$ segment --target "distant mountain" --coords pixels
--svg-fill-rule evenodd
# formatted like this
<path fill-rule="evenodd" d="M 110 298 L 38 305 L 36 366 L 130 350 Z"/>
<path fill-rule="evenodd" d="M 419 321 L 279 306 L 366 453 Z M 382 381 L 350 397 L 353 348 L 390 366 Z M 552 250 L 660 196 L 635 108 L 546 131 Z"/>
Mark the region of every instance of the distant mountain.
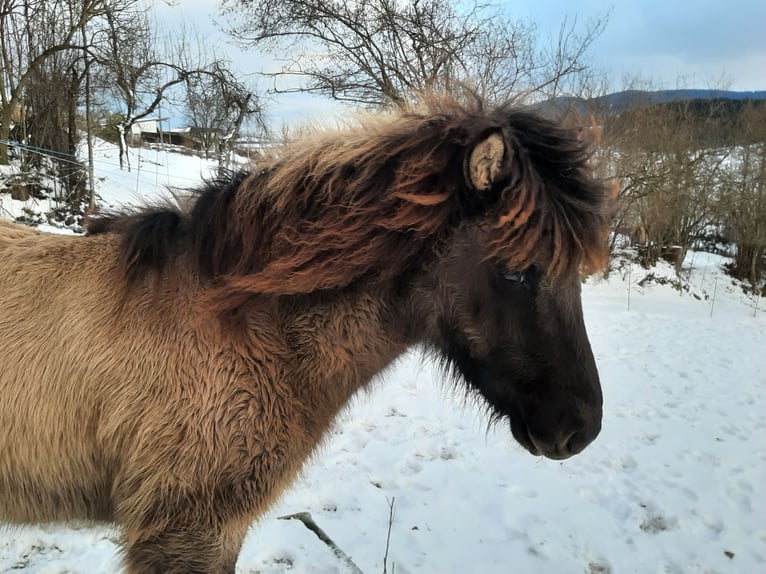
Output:
<path fill-rule="evenodd" d="M 675 90 L 647 91 L 628 90 L 611 94 L 591 100 L 591 103 L 604 105 L 616 111 L 638 105 L 660 104 L 686 100 L 708 99 L 729 100 L 759 100 L 766 99 L 766 91 L 736 91 L 701 89 L 679 89 Z"/>
<path fill-rule="evenodd" d="M 766 91 L 736 91 L 705 89 L 678 89 L 654 91 L 627 90 L 589 99 L 570 97 L 560 97 L 540 103 L 536 107 L 546 113 L 556 114 L 568 110 L 574 109 L 581 112 L 596 111 L 619 112 L 632 107 L 659 104 L 665 104 L 679 101 L 698 100 L 730 100 L 734 101 L 757 100 L 766 100 Z"/>

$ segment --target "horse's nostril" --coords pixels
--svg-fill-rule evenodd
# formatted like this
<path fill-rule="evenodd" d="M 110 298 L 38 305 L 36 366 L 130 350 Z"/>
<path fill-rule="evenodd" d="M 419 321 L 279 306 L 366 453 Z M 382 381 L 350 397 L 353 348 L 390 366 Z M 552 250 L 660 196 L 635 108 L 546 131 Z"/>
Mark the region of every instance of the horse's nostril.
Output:
<path fill-rule="evenodd" d="M 583 433 L 578 431 L 574 431 L 565 440 L 560 450 L 564 454 L 571 456 L 580 452 L 584 448 Z"/>
<path fill-rule="evenodd" d="M 529 433 L 530 440 L 538 451 L 545 456 L 549 458 L 559 460 L 568 458 L 581 452 L 589 442 L 585 437 L 584 433 L 580 431 L 574 431 L 569 433 L 563 433 L 558 437 L 547 440 L 533 434 Z"/>
<path fill-rule="evenodd" d="M 555 460 L 562 460 L 578 454 L 584 450 L 599 433 L 601 426 L 600 417 L 583 417 L 572 415 L 564 416 L 537 412 L 516 426 L 523 428 L 524 433 L 514 432 L 518 441 L 534 454 L 539 454 Z"/>
<path fill-rule="evenodd" d="M 555 458 L 559 459 L 563 458 L 567 458 L 577 453 L 576 444 L 576 438 L 579 433 L 576 430 L 568 434 L 563 434 L 559 440 L 555 440 L 547 450 L 545 454 L 551 458 Z"/>

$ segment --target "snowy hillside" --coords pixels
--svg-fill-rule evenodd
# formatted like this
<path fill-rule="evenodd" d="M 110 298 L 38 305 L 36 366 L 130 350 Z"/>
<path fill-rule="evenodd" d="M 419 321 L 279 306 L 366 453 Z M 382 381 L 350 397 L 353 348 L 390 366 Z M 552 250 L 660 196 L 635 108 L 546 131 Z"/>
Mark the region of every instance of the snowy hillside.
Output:
<path fill-rule="evenodd" d="M 96 191 L 100 199 L 99 205 L 106 208 L 115 208 L 121 205 L 138 205 L 149 202 L 155 202 L 170 195 L 169 190 L 181 190 L 199 185 L 202 178 L 209 178 L 215 174 L 216 162 L 193 155 L 185 155 L 178 153 L 170 153 L 154 148 L 130 148 L 131 171 L 121 170 L 119 166 L 119 154 L 117 145 L 101 140 L 96 140 L 94 146 L 94 164 Z M 46 200 L 30 200 L 26 202 L 12 200 L 8 194 L 0 194 L 0 217 L 15 218 L 21 216 L 24 208 L 37 212 L 47 212 L 50 208 L 50 202 Z M 12 166 L 1 166 L 0 175 L 10 175 L 16 171 Z"/>
<path fill-rule="evenodd" d="M 766 572 L 766 301 L 746 297 L 722 271 L 723 258 L 698 253 L 688 256 L 684 272 L 690 291 L 682 294 L 665 285 L 637 285 L 647 272 L 636 266 L 622 268 L 607 281 L 592 279 L 584 286 L 584 311 L 606 398 L 602 434 L 582 454 L 563 462 L 534 458 L 514 442 L 507 427 L 488 428 L 479 408 L 462 400 L 460 392 L 440 384 L 439 375 L 415 353 L 405 356 L 338 418 L 337 427 L 295 485 L 250 532 L 238 562 L 238 573 L 345 573 L 345 569 L 329 549 L 297 520 L 281 520 L 277 517 L 306 510 L 366 574 L 382 573 L 389 519 L 389 502 L 395 499 L 387 566 L 388 573 L 575 574 L 667 573 L 672 574 L 755 574 Z M 0 527 L 0 572 L 47 574 L 116 572 L 119 564 L 113 530 L 56 526 L 28 528 Z M 158 154 L 137 174 L 117 171 L 116 165 L 96 164 L 103 181 L 98 192 L 107 203 L 132 202 L 138 180 L 140 194 L 157 194 L 165 183 L 186 186 L 211 166 L 195 158 Z"/>

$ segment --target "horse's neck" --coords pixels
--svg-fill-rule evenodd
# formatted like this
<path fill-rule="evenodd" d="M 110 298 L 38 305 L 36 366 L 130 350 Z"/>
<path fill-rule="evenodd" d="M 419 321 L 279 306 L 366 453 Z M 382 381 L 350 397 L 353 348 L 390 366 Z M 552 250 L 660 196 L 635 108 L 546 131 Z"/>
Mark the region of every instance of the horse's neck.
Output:
<path fill-rule="evenodd" d="M 284 298 L 280 304 L 278 312 L 285 348 L 285 361 L 293 375 L 291 379 L 296 385 L 295 392 L 303 397 L 316 416 L 328 423 L 355 393 L 415 342 L 405 327 L 406 302 L 397 298 L 363 291 Z"/>

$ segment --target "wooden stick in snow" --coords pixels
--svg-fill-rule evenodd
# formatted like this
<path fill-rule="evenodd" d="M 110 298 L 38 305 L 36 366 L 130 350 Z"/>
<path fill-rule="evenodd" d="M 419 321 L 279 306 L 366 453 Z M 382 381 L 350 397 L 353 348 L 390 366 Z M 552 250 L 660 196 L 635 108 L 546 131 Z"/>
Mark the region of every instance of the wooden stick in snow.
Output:
<path fill-rule="evenodd" d="M 395 496 L 391 500 L 389 503 L 389 515 L 388 528 L 386 540 L 386 545 L 385 552 L 383 560 L 383 574 L 387 574 L 387 562 L 389 550 L 390 539 L 391 531 L 394 515 Z M 392 574 L 393 574 L 395 568 L 392 564 Z"/>
<path fill-rule="evenodd" d="M 335 555 L 349 570 L 353 574 L 364 574 L 352 560 L 316 523 L 309 512 L 300 512 L 294 514 L 276 517 L 281 520 L 290 520 L 294 519 L 300 521 L 310 530 L 324 543 L 332 550 Z"/>

